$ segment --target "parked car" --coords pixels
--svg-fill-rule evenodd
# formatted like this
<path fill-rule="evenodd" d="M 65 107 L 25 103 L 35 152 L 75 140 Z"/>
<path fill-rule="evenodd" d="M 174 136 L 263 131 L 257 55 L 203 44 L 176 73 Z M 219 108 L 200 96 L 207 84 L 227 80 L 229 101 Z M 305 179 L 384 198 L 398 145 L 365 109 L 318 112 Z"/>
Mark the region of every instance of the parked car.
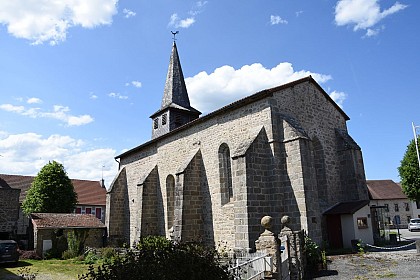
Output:
<path fill-rule="evenodd" d="M 408 225 L 408 229 L 409 231 L 420 230 L 420 218 L 416 218 L 414 219 L 410 219 L 410 221 Z"/>
<path fill-rule="evenodd" d="M 11 240 L 0 240 L 0 263 L 17 263 L 19 259 L 18 245 L 15 241 Z"/>

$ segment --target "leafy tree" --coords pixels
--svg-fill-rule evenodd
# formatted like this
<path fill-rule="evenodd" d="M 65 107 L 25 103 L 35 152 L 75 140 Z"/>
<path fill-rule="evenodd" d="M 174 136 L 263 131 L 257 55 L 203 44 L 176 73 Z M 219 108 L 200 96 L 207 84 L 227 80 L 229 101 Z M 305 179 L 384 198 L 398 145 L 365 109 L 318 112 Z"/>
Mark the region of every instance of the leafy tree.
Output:
<path fill-rule="evenodd" d="M 63 165 L 55 161 L 53 161 L 45 165 L 40 171 L 34 179 L 25 199 L 22 204 L 22 208 L 25 214 L 36 213 L 72 213 L 77 202 L 77 194 L 74 190 L 73 184 L 68 177 Z"/>
<path fill-rule="evenodd" d="M 420 200 L 420 172 L 419 165 L 415 143 L 414 138 L 408 146 L 405 154 L 398 169 L 401 180 L 402 189 L 409 199 L 414 200 Z M 418 139 L 417 143 L 420 143 L 420 139 Z"/>
<path fill-rule="evenodd" d="M 233 278 L 227 270 L 227 265 L 222 265 L 220 256 L 214 248 L 208 248 L 195 243 L 175 243 L 168 240 L 164 237 L 148 236 L 140 240 L 135 249 L 130 249 L 125 255 L 117 257 L 110 262 L 106 262 L 100 266 L 90 266 L 89 271 L 86 275 L 78 276 L 82 280 L 109 280 L 113 279 L 134 280 L 194 280 L 198 279 L 215 280 L 229 280 Z"/>

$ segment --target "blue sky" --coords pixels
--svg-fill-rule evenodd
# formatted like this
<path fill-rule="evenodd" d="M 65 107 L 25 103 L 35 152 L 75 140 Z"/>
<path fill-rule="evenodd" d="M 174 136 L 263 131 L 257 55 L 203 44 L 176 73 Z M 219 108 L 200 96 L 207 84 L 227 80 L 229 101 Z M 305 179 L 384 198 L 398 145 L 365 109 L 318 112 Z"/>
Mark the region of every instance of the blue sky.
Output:
<path fill-rule="evenodd" d="M 348 124 L 349 132 L 362 148 L 367 179 L 399 179 L 397 169 L 409 142 L 413 137 L 411 122 L 420 125 L 419 104 L 420 99 L 419 58 L 420 45 L 418 20 L 420 10 L 418 1 L 354 0 L 331 1 L 323 0 L 232 0 L 218 1 L 156 0 L 152 1 L 136 0 L 65 0 L 61 1 L 45 0 L 0 0 L 0 136 L 0 173 L 35 175 L 43 165 L 52 160 L 62 162 L 71 178 L 99 180 L 103 174 L 108 186 L 118 170 L 115 156 L 150 139 L 152 122 L 148 117 L 160 107 L 172 43 L 171 31 L 178 30 L 177 45 L 192 105 L 205 114 L 247 95 L 306 76 L 311 74 L 351 118 Z"/>

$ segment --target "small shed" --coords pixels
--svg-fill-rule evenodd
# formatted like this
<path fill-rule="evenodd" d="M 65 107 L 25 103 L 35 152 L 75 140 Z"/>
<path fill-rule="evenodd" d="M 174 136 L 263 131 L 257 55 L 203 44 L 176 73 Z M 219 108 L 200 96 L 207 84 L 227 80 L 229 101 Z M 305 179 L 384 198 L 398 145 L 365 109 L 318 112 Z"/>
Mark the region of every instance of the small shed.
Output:
<path fill-rule="evenodd" d="M 369 200 L 358 201 L 342 202 L 335 205 L 323 213 L 325 214 L 327 223 L 327 232 L 330 246 L 334 248 L 352 248 L 351 240 L 361 240 L 365 243 L 373 244 L 374 240 L 373 239 L 372 222 L 369 204 Z"/>
<path fill-rule="evenodd" d="M 53 241 L 58 235 L 66 237 L 70 230 L 75 230 L 82 229 L 88 231 L 88 235 L 84 245 L 86 246 L 99 248 L 104 246 L 104 237 L 106 237 L 106 226 L 99 219 L 92 215 L 88 214 L 74 214 L 52 213 L 32 213 L 31 217 L 34 235 L 34 248 L 39 255 L 43 255 L 48 250 L 52 248 Z"/>

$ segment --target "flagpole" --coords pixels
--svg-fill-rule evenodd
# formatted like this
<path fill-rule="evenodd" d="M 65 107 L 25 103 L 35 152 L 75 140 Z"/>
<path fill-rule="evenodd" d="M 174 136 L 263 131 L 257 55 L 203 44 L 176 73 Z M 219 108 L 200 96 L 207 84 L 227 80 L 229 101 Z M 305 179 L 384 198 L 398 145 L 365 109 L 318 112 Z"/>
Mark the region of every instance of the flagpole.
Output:
<path fill-rule="evenodd" d="M 420 156 L 419 151 L 417 137 L 418 139 L 416 129 L 420 127 L 420 126 L 416 126 L 415 127 L 414 122 L 412 122 L 412 125 L 414 136 L 415 145 L 416 149 L 418 162 L 419 166 L 419 170 L 420 168 Z"/>

